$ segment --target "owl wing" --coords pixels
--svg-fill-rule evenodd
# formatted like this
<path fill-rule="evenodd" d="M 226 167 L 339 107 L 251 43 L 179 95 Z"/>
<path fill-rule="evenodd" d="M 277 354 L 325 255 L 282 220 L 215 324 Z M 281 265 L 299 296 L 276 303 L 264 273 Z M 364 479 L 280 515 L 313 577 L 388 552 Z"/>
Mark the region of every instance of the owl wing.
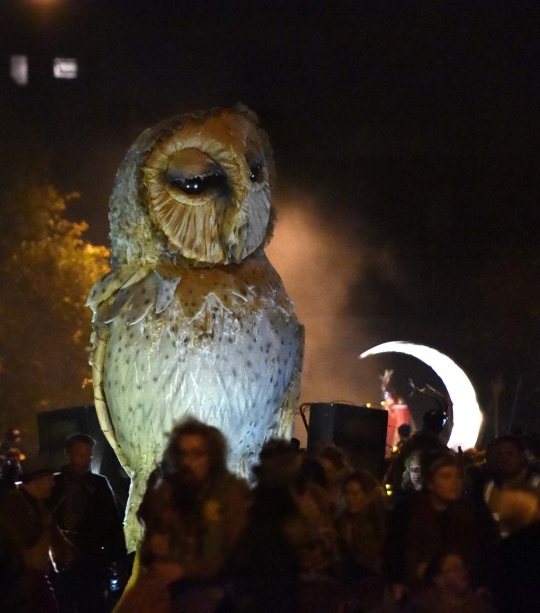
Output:
<path fill-rule="evenodd" d="M 125 316 L 128 324 L 134 324 L 142 320 L 153 306 L 158 313 L 166 309 L 173 298 L 176 287 L 180 281 L 180 277 L 174 276 L 167 270 L 162 267 L 155 271 L 153 263 L 146 265 L 128 265 L 108 273 L 98 280 L 91 290 L 87 303 L 94 311 L 93 322 L 94 329 L 91 339 L 92 348 L 90 361 L 93 373 L 94 397 L 97 415 L 104 434 L 128 474 L 133 473 L 122 450 L 116 434 L 104 387 L 105 359 L 110 334 L 108 324 L 121 314 Z"/>
<path fill-rule="evenodd" d="M 94 400 L 96 411 L 103 433 L 107 439 L 127 473 L 131 475 L 132 472 L 118 442 L 107 403 L 104 388 L 104 364 L 107 347 L 107 343 L 109 336 L 109 331 L 107 326 L 103 324 L 96 325 L 91 339 L 92 343 L 92 350 L 90 362 L 92 367 L 93 378 Z"/>
<path fill-rule="evenodd" d="M 301 376 L 303 366 L 305 339 L 305 329 L 303 325 L 299 324 L 298 335 L 298 351 L 294 368 L 291 379 L 286 389 L 280 415 L 280 425 L 278 431 L 278 436 L 284 438 L 290 438 L 292 434 L 290 430 L 290 424 L 294 424 L 294 416 L 300 393 Z"/>

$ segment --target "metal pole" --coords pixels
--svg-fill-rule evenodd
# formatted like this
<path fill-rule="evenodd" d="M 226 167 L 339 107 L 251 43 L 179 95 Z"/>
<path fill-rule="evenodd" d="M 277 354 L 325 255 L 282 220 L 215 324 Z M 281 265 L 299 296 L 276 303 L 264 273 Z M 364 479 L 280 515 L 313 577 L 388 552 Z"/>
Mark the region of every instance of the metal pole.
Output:
<path fill-rule="evenodd" d="M 516 390 L 512 407 L 510 420 L 508 428 L 508 434 L 510 434 L 512 428 L 516 410 L 518 400 L 523 380 L 524 375 L 522 373 L 518 379 Z"/>

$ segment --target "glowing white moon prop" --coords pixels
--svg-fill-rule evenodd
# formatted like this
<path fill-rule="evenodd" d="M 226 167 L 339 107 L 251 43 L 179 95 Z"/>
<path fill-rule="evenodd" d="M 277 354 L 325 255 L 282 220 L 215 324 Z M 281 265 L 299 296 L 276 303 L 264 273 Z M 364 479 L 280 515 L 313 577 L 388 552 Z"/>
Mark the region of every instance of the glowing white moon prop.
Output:
<path fill-rule="evenodd" d="M 482 421 L 482 414 L 479 407 L 473 385 L 463 370 L 447 356 L 434 349 L 424 346 L 401 341 L 382 343 L 381 344 L 361 354 L 360 359 L 371 355 L 389 352 L 403 353 L 417 358 L 433 369 L 443 382 L 452 401 L 453 409 L 453 427 L 449 441 L 448 446 L 456 450 L 459 446 L 464 450 L 475 446 Z"/>

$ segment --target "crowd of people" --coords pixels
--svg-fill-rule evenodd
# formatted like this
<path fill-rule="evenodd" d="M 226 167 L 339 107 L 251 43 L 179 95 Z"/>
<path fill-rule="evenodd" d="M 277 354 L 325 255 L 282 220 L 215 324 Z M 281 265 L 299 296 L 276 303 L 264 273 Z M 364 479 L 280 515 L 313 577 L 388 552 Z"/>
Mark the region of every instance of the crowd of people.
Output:
<path fill-rule="evenodd" d="M 428 415 L 423 428 L 413 435 L 405 428 L 384 477 L 349 465 L 345 452 L 331 445 L 309 454 L 294 441 L 270 440 L 263 446 L 249 484 L 227 469 L 227 442 L 217 429 L 192 419 L 179 423 L 171 432 L 166 451 L 150 478 L 137 516 L 144 528 L 144 539 L 134 559 L 127 555 L 114 494 L 105 478 L 89 471 L 94 441 L 83 433 L 71 436 L 66 442 L 67 463 L 58 474 L 41 458 L 24 462 L 20 485 L 3 488 L 0 500 L 0 595 L 2 611 L 57 613 L 101 612 L 132 613 L 378 612 L 433 613 L 528 613 L 540 610 L 540 582 L 536 579 L 540 560 L 540 473 L 536 471 L 535 458 L 522 437 L 510 435 L 497 438 L 484 450 L 450 451 L 442 441 L 436 415 Z M 118 602 L 118 597 L 130 573 L 131 578 Z"/>

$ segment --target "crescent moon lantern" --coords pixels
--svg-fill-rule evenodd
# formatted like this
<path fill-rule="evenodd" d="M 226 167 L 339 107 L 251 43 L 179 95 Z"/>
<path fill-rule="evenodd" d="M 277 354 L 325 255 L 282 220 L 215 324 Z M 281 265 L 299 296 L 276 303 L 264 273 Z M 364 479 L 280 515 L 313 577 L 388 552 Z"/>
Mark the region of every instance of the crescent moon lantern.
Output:
<path fill-rule="evenodd" d="M 361 354 L 360 359 L 371 355 L 389 352 L 403 353 L 417 358 L 433 369 L 443 382 L 452 401 L 453 426 L 448 446 L 456 450 L 459 446 L 464 450 L 475 446 L 482 421 L 482 414 L 478 404 L 474 387 L 465 373 L 456 363 L 447 356 L 432 348 L 402 341 L 394 341 L 381 344 Z"/>

